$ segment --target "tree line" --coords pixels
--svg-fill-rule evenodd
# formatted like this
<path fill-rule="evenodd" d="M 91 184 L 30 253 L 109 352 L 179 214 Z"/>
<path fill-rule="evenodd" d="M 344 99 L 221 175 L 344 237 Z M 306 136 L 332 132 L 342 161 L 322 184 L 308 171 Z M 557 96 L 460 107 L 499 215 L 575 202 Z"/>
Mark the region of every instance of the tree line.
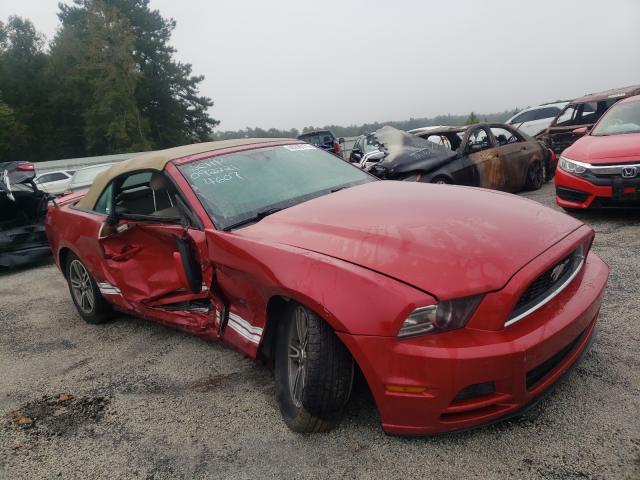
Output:
<path fill-rule="evenodd" d="M 149 9 L 149 0 L 75 0 L 72 4 L 59 4 L 60 27 L 51 42 L 47 43 L 30 20 L 15 16 L 9 17 L 6 23 L 0 22 L 0 161 L 15 160 L 37 161 L 159 149 L 185 144 L 209 140 L 213 129 L 219 122 L 209 116 L 208 110 L 213 104 L 211 99 L 199 94 L 199 86 L 204 77 L 192 74 L 192 65 L 179 62 L 174 58 L 176 51 L 169 43 L 175 26 L 175 20 L 163 18 L 158 11 Z"/>
<path fill-rule="evenodd" d="M 306 126 L 301 131 L 295 128 L 289 130 L 272 128 L 268 129 L 245 127 L 247 128 L 234 131 L 228 131 L 214 132 L 213 139 L 220 140 L 238 138 L 277 138 L 281 137 L 294 138 L 301 133 L 321 129 L 328 129 L 332 131 L 339 137 L 352 137 L 375 131 L 384 126 L 389 125 L 402 130 L 409 130 L 422 127 L 440 125 L 454 126 L 467 125 L 480 122 L 503 122 L 516 113 L 519 109 L 514 109 L 498 113 L 478 114 L 472 112 L 468 115 L 439 115 L 434 117 L 412 118 L 408 120 L 366 123 L 359 125 L 341 126 L 337 125 L 313 126 Z"/>

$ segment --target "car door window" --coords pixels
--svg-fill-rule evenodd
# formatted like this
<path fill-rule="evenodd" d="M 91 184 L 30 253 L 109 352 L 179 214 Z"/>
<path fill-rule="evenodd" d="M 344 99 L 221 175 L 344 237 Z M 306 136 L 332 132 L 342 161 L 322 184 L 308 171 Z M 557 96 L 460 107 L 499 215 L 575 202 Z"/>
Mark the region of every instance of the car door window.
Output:
<path fill-rule="evenodd" d="M 497 145 L 500 146 L 516 143 L 523 141 L 523 139 L 515 132 L 510 131 L 505 128 L 496 127 L 492 127 L 491 130 L 496 140 Z"/>
<path fill-rule="evenodd" d="M 52 182 L 54 181 L 67 180 L 67 176 L 60 172 L 56 172 L 54 173 L 46 174 L 42 176 L 38 179 L 36 183 L 40 183 L 39 184 Z"/>
<path fill-rule="evenodd" d="M 469 153 L 474 153 L 482 151 L 487 149 L 492 148 L 491 140 L 487 132 L 484 128 L 477 128 L 470 134 L 468 142 L 468 147 Z"/>
<path fill-rule="evenodd" d="M 558 107 L 545 107 L 532 111 L 532 116 L 531 121 L 546 119 L 551 118 L 555 118 L 560 111 Z"/>
<path fill-rule="evenodd" d="M 533 112 L 531 111 L 525 111 L 527 112 L 523 112 L 512 119 L 510 123 L 513 124 L 517 124 L 527 122 L 533 120 Z"/>
<path fill-rule="evenodd" d="M 426 137 L 422 137 L 429 141 L 445 147 L 451 150 L 453 150 L 451 143 L 448 137 L 444 135 L 438 134 L 433 134 Z"/>
<path fill-rule="evenodd" d="M 117 213 L 136 215 L 167 217 L 178 217 L 179 213 L 175 201 L 176 192 L 174 187 L 163 173 L 146 171 L 132 174 L 116 183 L 114 194 L 115 209 Z"/>
<path fill-rule="evenodd" d="M 563 111 L 556 120 L 555 124 L 559 126 L 565 126 L 570 125 L 574 122 L 578 114 L 578 106 L 574 105 L 568 105 Z"/>
<path fill-rule="evenodd" d="M 40 184 L 49 182 L 50 174 L 46 174 L 41 176 L 35 180 L 35 183 Z"/>
<path fill-rule="evenodd" d="M 95 212 L 108 215 L 111 213 L 112 199 L 113 185 L 112 181 L 105 189 L 98 199 L 94 208 Z"/>

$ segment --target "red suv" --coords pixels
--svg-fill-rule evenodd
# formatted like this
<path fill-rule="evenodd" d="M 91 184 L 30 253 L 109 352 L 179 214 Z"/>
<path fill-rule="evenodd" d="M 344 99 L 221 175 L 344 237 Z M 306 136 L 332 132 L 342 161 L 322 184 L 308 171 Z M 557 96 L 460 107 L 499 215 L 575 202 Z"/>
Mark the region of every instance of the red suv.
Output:
<path fill-rule="evenodd" d="M 557 200 L 558 205 L 568 210 L 589 208 L 595 206 L 640 206 L 640 94 L 618 102 L 608 110 L 589 133 L 586 127 L 576 129 L 576 133 L 586 135 L 562 152 L 555 177 Z"/>

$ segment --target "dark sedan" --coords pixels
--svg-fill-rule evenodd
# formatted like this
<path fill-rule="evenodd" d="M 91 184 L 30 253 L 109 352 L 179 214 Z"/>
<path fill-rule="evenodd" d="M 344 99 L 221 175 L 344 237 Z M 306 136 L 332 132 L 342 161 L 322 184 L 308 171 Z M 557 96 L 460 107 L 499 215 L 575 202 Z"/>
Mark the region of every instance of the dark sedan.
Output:
<path fill-rule="evenodd" d="M 527 135 L 507 125 L 494 123 L 457 127 L 431 127 L 415 130 L 409 133 L 389 127 L 383 127 L 374 134 L 384 155 L 366 154 L 362 160 L 362 166 L 371 173 L 381 178 L 390 179 L 475 186 L 512 192 L 539 189 L 548 177 L 545 171 L 555 167 L 555 156 L 543 145 Z"/>

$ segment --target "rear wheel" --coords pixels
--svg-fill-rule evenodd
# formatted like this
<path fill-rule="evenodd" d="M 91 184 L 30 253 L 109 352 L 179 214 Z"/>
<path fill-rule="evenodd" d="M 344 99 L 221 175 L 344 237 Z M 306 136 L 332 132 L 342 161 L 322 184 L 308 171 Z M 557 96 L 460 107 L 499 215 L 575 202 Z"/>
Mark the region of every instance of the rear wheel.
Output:
<path fill-rule="evenodd" d="M 525 188 L 528 190 L 537 190 L 541 188 L 544 183 L 545 179 L 545 174 L 543 166 L 541 162 L 535 161 L 529 168 L 527 175 L 526 183 Z"/>
<path fill-rule="evenodd" d="M 354 362 L 349 352 L 335 334 L 331 327 L 312 311 L 298 304 L 289 308 L 279 327 L 275 359 L 276 395 L 283 418 L 288 427 L 297 432 L 304 433 L 325 432 L 331 429 L 340 419 L 351 392 L 354 370 Z"/>
<path fill-rule="evenodd" d="M 82 261 L 75 254 L 70 253 L 67 258 L 65 271 L 71 296 L 78 312 L 85 321 L 92 324 L 97 324 L 104 323 L 112 317 L 112 310 L 110 304 L 103 298 L 95 281 Z"/>
<path fill-rule="evenodd" d="M 433 178 L 430 183 L 439 184 L 452 184 L 451 180 L 448 178 L 444 176 L 437 176 Z"/>

